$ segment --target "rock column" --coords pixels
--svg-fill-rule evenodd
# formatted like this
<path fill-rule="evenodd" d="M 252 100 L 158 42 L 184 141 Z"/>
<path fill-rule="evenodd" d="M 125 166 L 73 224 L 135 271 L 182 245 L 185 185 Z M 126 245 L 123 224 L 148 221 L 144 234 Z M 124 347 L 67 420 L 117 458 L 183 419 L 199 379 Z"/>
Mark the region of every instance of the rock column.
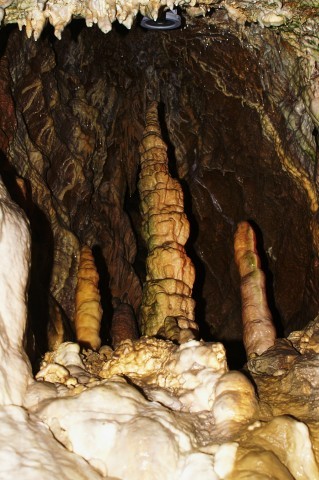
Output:
<path fill-rule="evenodd" d="M 158 120 L 157 103 L 153 101 L 148 110 L 146 116 L 146 125 L 140 147 L 140 156 L 141 168 L 138 186 L 141 200 L 140 207 L 143 219 L 142 226 L 142 234 L 148 248 L 148 254 L 146 266 L 147 274 L 140 313 L 140 328 L 143 335 L 153 336 L 158 335 L 162 337 L 182 343 L 193 337 L 198 328 L 194 318 L 195 301 L 191 298 L 195 274 L 195 269 L 185 250 L 184 246 L 189 236 L 189 223 L 184 212 L 184 203 L 182 189 L 178 181 L 170 176 L 168 166 L 167 147 L 162 138 Z"/>

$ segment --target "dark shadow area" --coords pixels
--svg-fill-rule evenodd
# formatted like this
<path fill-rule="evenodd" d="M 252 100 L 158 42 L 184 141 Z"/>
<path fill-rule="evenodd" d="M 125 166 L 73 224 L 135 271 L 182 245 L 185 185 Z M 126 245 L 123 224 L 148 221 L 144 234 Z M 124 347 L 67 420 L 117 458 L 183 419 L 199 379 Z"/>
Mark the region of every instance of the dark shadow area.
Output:
<path fill-rule="evenodd" d="M 43 42 L 44 44 L 48 41 L 51 46 L 54 47 L 54 45 L 60 40 L 55 36 L 54 32 L 54 28 L 51 24 L 47 24 L 43 30 L 40 38 L 38 41 L 39 43 Z M 73 24 L 73 22 L 70 23 Z"/>
<path fill-rule="evenodd" d="M 125 37 L 130 34 L 130 30 L 116 20 L 112 25 L 112 30 L 113 30 L 119 35 L 122 37 Z"/>
<path fill-rule="evenodd" d="M 243 342 L 239 341 L 227 341 L 223 340 L 222 342 L 226 350 L 226 355 L 228 366 L 230 370 L 237 370 L 243 368 L 247 360 L 246 353 L 244 347 Z"/>
<path fill-rule="evenodd" d="M 184 210 L 190 224 L 190 233 L 188 241 L 185 247 L 188 255 L 191 259 L 194 265 L 196 273 L 192 296 L 196 302 L 195 313 L 195 318 L 199 328 L 200 338 L 206 341 L 212 341 L 213 337 L 209 326 L 205 320 L 206 314 L 207 303 L 203 295 L 203 291 L 206 273 L 205 266 L 198 255 L 194 246 L 197 237 L 199 232 L 199 227 L 196 219 L 193 213 L 192 204 L 192 198 L 189 186 L 186 181 L 181 181 L 181 185 L 184 193 Z"/>
<path fill-rule="evenodd" d="M 161 131 L 162 137 L 167 146 L 168 166 L 170 174 L 174 178 L 179 178 L 177 169 L 177 165 L 175 153 L 175 147 L 171 141 L 169 133 L 167 126 L 166 117 L 165 104 L 161 101 L 158 106 L 158 118 Z"/>
<path fill-rule="evenodd" d="M 140 212 L 139 205 L 140 199 L 138 189 L 136 188 L 135 192 L 130 196 L 127 190 L 124 203 L 124 209 L 128 216 L 130 220 L 131 226 L 135 236 L 137 251 L 133 267 L 142 284 L 146 281 L 146 269 L 147 247 L 141 235 L 142 216 Z M 138 180 L 139 171 L 137 177 Z"/>
<path fill-rule="evenodd" d="M 13 31 L 19 28 L 17 26 L 16 24 L 12 24 L 5 26 L 6 27 L 1 26 L 0 31 L 0 59 L 6 50 L 8 40 L 11 33 Z"/>
<path fill-rule="evenodd" d="M 30 282 L 28 302 L 28 313 L 30 320 L 30 325 L 35 337 L 35 341 L 38 348 L 37 356 L 45 353 L 48 349 L 48 345 L 47 328 L 50 317 L 49 310 L 49 300 L 51 275 L 53 267 L 53 249 L 54 241 L 50 223 L 45 215 L 37 205 L 33 204 L 33 208 L 29 218 L 31 229 L 31 259 Z"/>
<path fill-rule="evenodd" d="M 75 19 L 77 20 L 73 20 L 67 27 L 67 28 L 70 32 L 72 41 L 77 42 L 79 37 L 82 32 L 86 28 L 86 23 L 84 19 Z"/>
<path fill-rule="evenodd" d="M 319 179 L 319 131 L 317 127 L 316 126 L 313 130 L 312 135 L 313 135 L 316 147 L 316 151 L 314 169 L 314 173 L 313 178 L 318 191 Z"/>

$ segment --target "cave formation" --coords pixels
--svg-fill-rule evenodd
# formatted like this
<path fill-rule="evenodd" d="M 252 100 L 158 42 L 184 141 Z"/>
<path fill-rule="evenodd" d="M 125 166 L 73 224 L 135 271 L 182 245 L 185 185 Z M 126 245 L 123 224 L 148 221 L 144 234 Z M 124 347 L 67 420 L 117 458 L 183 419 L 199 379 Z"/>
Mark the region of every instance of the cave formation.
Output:
<path fill-rule="evenodd" d="M 145 392 L 139 399 L 142 417 L 154 400 L 181 415 L 194 414 L 184 419 L 186 432 L 209 425 L 215 434 L 204 433 L 192 440 L 199 449 L 197 455 L 207 455 L 193 475 L 203 478 L 256 478 L 254 462 L 261 461 L 265 479 L 271 462 L 278 478 L 314 478 L 319 447 L 316 375 L 319 247 L 318 210 L 319 111 L 318 62 L 318 13 L 315 7 L 281 7 L 261 1 L 259 6 L 230 4 L 181 8 L 182 28 L 171 31 L 147 31 L 140 26 L 144 6 L 128 31 L 120 15 L 111 28 L 86 27 L 84 19 L 73 20 L 67 27 L 48 16 L 51 24 L 38 33 L 29 10 L 24 14 L 15 2 L 4 11 L 4 27 L 0 32 L 0 131 L 1 177 L 13 201 L 26 213 L 31 229 L 31 263 L 28 290 L 28 323 L 25 347 L 40 385 L 46 385 L 42 398 L 32 383 L 27 408 L 48 425 L 59 442 L 88 461 L 92 471 L 77 478 L 100 478 L 100 474 L 133 479 L 132 473 L 117 470 L 114 449 L 102 455 L 83 452 L 69 432 L 69 437 L 50 422 L 59 401 L 42 405 L 53 393 L 45 382 L 74 389 L 71 398 L 82 395 L 83 403 L 93 401 L 94 389 L 82 385 L 109 382 L 109 402 L 126 395 L 123 383 L 112 382 L 112 375 L 123 375 Z M 217 387 L 207 405 L 197 398 L 203 410 L 214 413 L 201 424 L 199 408 L 177 399 L 182 384 L 172 380 L 177 357 L 193 348 L 164 341 L 166 334 L 138 340 L 137 324 L 141 308 L 142 288 L 146 280 L 147 251 L 138 188 L 140 153 L 147 109 L 153 101 L 157 102 L 160 133 L 167 147 L 169 175 L 180 183 L 191 233 L 184 249 L 197 271 L 192 296 L 196 304 L 195 317 L 205 355 L 220 359 L 214 364 Z M 265 274 L 268 304 L 279 339 L 268 351 L 245 359 L 239 275 L 234 258 L 234 236 L 238 223 L 248 219 L 255 232 L 261 267 Z M 103 312 L 99 334 L 103 345 L 99 354 L 80 341 L 82 354 L 75 343 L 76 294 L 81 249 L 86 245 L 93 251 Z M 276 436 L 302 435 L 314 456 L 302 473 L 273 446 Z M 234 390 L 239 397 L 236 407 L 226 397 L 224 410 L 231 409 L 227 429 L 218 418 L 222 392 Z M 242 369 L 251 380 L 260 401 L 258 406 L 244 374 L 226 373 L 223 354 L 213 342 L 224 343 L 230 368 Z M 232 445 L 225 453 L 235 466 L 236 442 L 239 446 L 234 474 L 223 467 L 215 446 Z M 183 469 L 177 461 L 175 473 L 161 473 L 160 478 L 182 478 Z M 152 370 L 138 371 L 143 355 L 150 360 Z M 155 377 L 154 370 L 168 369 L 166 383 Z M 112 319 L 124 323 L 124 334 L 112 325 Z M 20 32 L 14 23 L 26 24 L 26 31 Z M 74 462 L 74 471 L 81 469 L 78 457 Z M 216 466 L 203 467 L 213 457 Z M 156 478 L 146 469 L 145 478 Z M 103 455 L 115 458 L 107 463 Z M 37 41 L 30 37 L 33 27 Z M 111 342 L 116 349 L 112 358 Z"/>

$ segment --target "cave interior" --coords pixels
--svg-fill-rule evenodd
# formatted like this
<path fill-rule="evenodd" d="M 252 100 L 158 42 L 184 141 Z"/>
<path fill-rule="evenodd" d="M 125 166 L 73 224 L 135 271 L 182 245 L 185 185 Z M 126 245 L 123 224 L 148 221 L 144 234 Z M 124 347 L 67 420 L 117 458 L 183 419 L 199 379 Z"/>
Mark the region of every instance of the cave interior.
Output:
<path fill-rule="evenodd" d="M 63 314 L 67 332 L 72 336 L 77 244 L 92 246 L 100 277 L 100 290 L 103 309 L 102 332 L 103 343 L 110 343 L 110 323 L 116 302 L 129 302 L 137 316 L 141 298 L 141 286 L 145 280 L 146 247 L 140 233 L 141 218 L 137 188 L 139 168 L 139 144 L 142 134 L 147 103 L 155 99 L 158 103 L 162 135 L 167 145 L 170 173 L 181 182 L 191 233 L 186 248 L 197 272 L 193 293 L 201 339 L 225 343 L 231 366 L 241 367 L 245 360 L 242 344 L 241 310 L 238 272 L 233 259 L 233 236 L 237 223 L 244 219 L 252 223 L 257 236 L 258 250 L 267 281 L 267 298 L 280 338 L 301 329 L 317 315 L 318 262 L 309 226 L 312 216 L 307 196 L 283 166 L 274 141 L 265 134 L 259 112 L 260 105 L 272 120 L 286 153 L 297 162 L 301 162 L 298 140 L 280 109 L 276 111 L 273 99 L 278 89 L 288 108 L 295 103 L 298 95 L 282 65 L 281 71 L 257 48 L 225 29 L 198 18 L 185 21 L 182 28 L 174 31 L 149 31 L 140 27 L 138 18 L 130 31 L 117 22 L 106 36 L 96 26 L 89 30 L 81 20 L 74 21 L 65 30 L 61 40 L 55 39 L 52 27 L 47 27 L 37 42 L 20 33 L 15 25 L 1 30 L 1 85 L 2 89 L 0 143 L 2 159 L 1 173 L 11 195 L 28 214 L 32 231 L 32 264 L 29 295 L 29 315 L 32 334 L 30 355 L 36 359 L 48 349 L 47 332 L 50 328 L 50 312 L 57 307 Z M 284 41 L 274 32 L 266 32 L 276 51 L 285 48 Z M 303 153 L 302 162 L 311 165 L 311 158 Z M 25 195 L 16 180 L 24 178 Z"/>
<path fill-rule="evenodd" d="M 10 450 L 11 470 L 27 479 L 99 480 L 103 478 L 129 480 L 239 480 L 277 478 L 281 480 L 313 480 L 319 477 L 319 347 L 318 295 L 319 243 L 318 191 L 319 179 L 319 72 L 318 13 L 310 2 L 246 2 L 177 7 L 182 23 L 177 30 L 149 31 L 140 25 L 146 7 L 142 4 L 130 29 L 125 28 L 119 5 L 114 18 L 88 28 L 92 18 L 71 18 L 58 2 L 38 2 L 33 13 L 15 1 L 0 3 L 0 65 L 0 254 L 2 261 L 0 268 L 0 422 L 0 458 Z M 162 151 L 168 164 L 154 166 L 154 176 L 175 187 L 176 204 L 165 204 L 159 215 L 172 214 L 172 229 L 189 230 L 188 241 L 174 239 L 160 246 L 162 252 L 174 251 L 182 268 L 167 264 L 165 277 L 151 277 L 157 245 L 154 238 L 164 232 L 147 199 L 147 178 Z M 194 304 L 198 333 L 184 342 L 165 336 L 169 328 L 191 332 L 195 320 L 182 317 L 164 328 L 165 335 L 146 335 L 141 313 L 165 284 L 181 288 L 185 306 Z M 253 337 L 243 293 L 251 288 L 250 298 L 267 305 L 278 337 L 259 352 L 247 350 L 247 333 Z M 79 285 L 83 277 L 93 300 L 98 327 L 96 348 L 81 342 L 77 328 Z M 247 255 L 240 264 L 237 242 L 240 225 L 244 228 Z M 166 273 L 189 269 L 185 282 Z M 77 17 L 85 2 L 69 2 Z M 30 22 L 38 18 L 40 27 L 31 38 Z M 192 286 L 193 265 L 197 276 Z M 129 323 L 131 337 L 124 334 Z M 3 460 L 0 471 L 8 471 Z M 115 318 L 121 328 L 115 331 Z"/>

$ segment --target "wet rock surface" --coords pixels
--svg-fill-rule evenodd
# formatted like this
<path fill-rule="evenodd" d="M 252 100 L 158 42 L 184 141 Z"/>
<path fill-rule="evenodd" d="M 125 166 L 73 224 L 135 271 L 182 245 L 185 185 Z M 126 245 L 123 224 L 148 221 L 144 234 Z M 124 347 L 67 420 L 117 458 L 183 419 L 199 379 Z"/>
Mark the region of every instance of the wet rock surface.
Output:
<path fill-rule="evenodd" d="M 22 348 L 22 334 L 26 321 L 25 291 L 28 269 L 26 264 L 12 276 L 2 261 L 3 293 L 7 287 L 18 307 L 11 322 L 12 307 L 0 301 L 3 359 L 3 395 L 1 411 L 17 464 L 25 451 L 13 437 L 16 432 L 38 432 L 27 437 L 55 449 L 56 442 L 44 425 L 48 426 L 59 441 L 56 458 L 46 460 L 55 470 L 65 461 L 67 478 L 73 478 L 69 464 L 79 473 L 78 478 L 86 477 L 79 456 L 89 461 L 88 475 L 134 478 L 125 465 L 131 465 L 137 478 L 136 459 L 151 458 L 146 471 L 181 479 L 181 473 L 194 478 L 204 472 L 207 478 L 248 478 L 317 479 L 319 454 L 318 409 L 318 325 L 317 317 L 318 266 L 317 171 L 315 127 L 317 98 L 315 59 L 311 45 L 313 31 L 303 38 L 304 27 L 296 24 L 293 36 L 290 31 L 290 5 L 263 11 L 263 5 L 236 8 L 226 5 L 205 19 L 186 17 L 186 24 L 177 32 L 145 32 L 136 24 L 129 33 L 117 24 L 106 37 L 96 27 L 88 31 L 80 21 L 65 29 L 60 43 L 54 38 L 52 29 L 46 29 L 37 44 L 12 28 L 1 32 L 2 42 L 0 78 L 0 145 L 3 162 L 0 171 L 14 200 L 22 206 L 29 218 L 32 234 L 31 281 L 29 291 L 29 354 L 34 363 L 45 350 L 48 330 L 50 347 L 34 380 Z M 192 341 L 179 346 L 164 339 L 139 337 L 134 325 L 139 311 L 145 277 L 146 248 L 140 231 L 143 227 L 136 188 L 140 145 L 148 103 L 157 100 L 162 136 L 168 146 L 170 174 L 182 183 L 186 214 L 190 221 L 191 236 L 185 248 L 197 271 L 194 295 L 197 304 L 195 315 L 203 338 L 224 339 L 228 351 L 241 341 L 239 277 L 233 259 L 233 236 L 237 223 L 247 218 L 256 232 L 257 248 L 267 280 L 266 293 L 279 336 L 293 332 L 259 355 L 252 350 L 243 373 L 228 371 L 225 348 L 219 343 Z M 81 350 L 77 343 L 58 343 L 72 339 L 75 289 L 78 279 L 79 253 L 84 244 L 92 248 L 103 309 L 101 337 L 103 346 L 99 351 Z M 1 201 L 10 206 L 15 233 L 29 229 L 23 215 L 7 198 L 3 187 Z M 28 258 L 28 240 L 14 233 L 24 259 Z M 300 6 L 300 19 L 308 29 L 310 18 Z M 10 237 L 0 242 L 12 256 Z M 114 351 L 108 346 L 111 317 Z M 35 461 L 28 470 L 43 476 Z M 66 455 L 66 448 L 77 453 L 77 457 Z M 87 444 L 88 431 L 94 441 Z M 159 442 L 164 453 L 157 455 Z"/>
<path fill-rule="evenodd" d="M 268 301 L 279 332 L 285 334 L 304 325 L 317 314 L 318 263 L 315 242 L 314 197 L 314 140 L 311 135 L 313 127 L 300 95 L 304 79 L 303 55 L 296 57 L 288 35 L 251 25 L 242 31 L 218 13 L 220 20 L 187 18 L 185 28 L 172 32 L 145 32 L 137 24 L 130 32 L 118 25 L 106 36 L 96 29 L 86 29 L 81 21 L 75 22 L 65 30 L 59 43 L 48 29 L 36 43 L 15 31 L 2 33 L 5 43 L 2 74 L 5 99 L 1 104 L 5 138 L 2 150 L 14 171 L 30 183 L 31 199 L 43 218 L 34 220 L 37 240 L 34 244 L 34 256 L 51 274 L 42 281 L 34 281 L 34 290 L 39 291 L 39 283 L 44 284 L 71 322 L 74 314 L 74 294 L 80 246 L 85 243 L 93 247 L 100 276 L 100 285 L 104 314 L 102 321 L 104 339 L 108 339 L 113 310 L 118 301 L 130 304 L 137 314 L 141 300 L 141 284 L 145 279 L 145 246 L 140 234 L 141 220 L 137 205 L 136 183 L 138 167 L 138 144 L 142 136 L 146 100 L 159 100 L 162 133 L 169 148 L 171 174 L 181 180 L 184 192 L 185 210 L 191 224 L 191 237 L 185 247 L 196 268 L 194 295 L 197 304 L 196 315 L 203 337 L 227 341 L 235 347 L 241 340 L 239 280 L 233 260 L 232 238 L 236 224 L 244 218 L 255 224 L 263 268 L 266 272 Z M 46 323 L 48 308 L 45 302 L 41 317 Z M 39 253 L 44 247 L 48 256 Z"/>

